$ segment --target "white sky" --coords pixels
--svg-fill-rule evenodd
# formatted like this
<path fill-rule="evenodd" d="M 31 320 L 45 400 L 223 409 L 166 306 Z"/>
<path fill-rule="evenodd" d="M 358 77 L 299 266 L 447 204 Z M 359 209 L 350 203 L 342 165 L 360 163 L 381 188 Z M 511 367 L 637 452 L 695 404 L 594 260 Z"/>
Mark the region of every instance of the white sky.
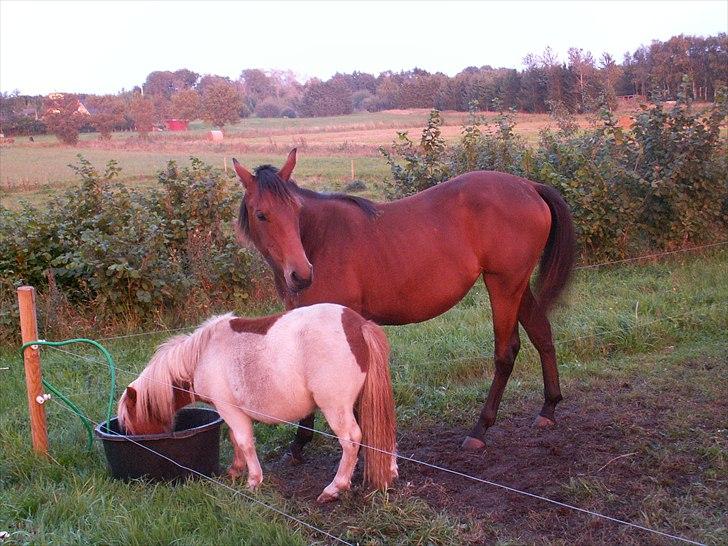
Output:
<path fill-rule="evenodd" d="M 728 0 L 678 1 L 442 2 L 438 1 L 374 2 L 335 1 L 323 2 L 175 2 L 107 1 L 85 2 L 0 0 L 0 91 L 9 92 L 18 89 L 23 94 L 46 94 L 53 91 L 112 93 L 141 84 L 150 71 L 188 68 L 201 74 L 212 73 L 236 78 L 244 68 L 291 69 L 302 78 L 314 76 L 326 79 L 336 72 L 400 70 L 418 67 L 453 75 L 469 65 L 521 68 L 524 55 L 541 52 L 550 45 L 563 61 L 570 46 L 592 51 L 597 60 L 605 50 L 621 62 L 625 52 L 680 33 L 706 36 L 728 31 Z"/>

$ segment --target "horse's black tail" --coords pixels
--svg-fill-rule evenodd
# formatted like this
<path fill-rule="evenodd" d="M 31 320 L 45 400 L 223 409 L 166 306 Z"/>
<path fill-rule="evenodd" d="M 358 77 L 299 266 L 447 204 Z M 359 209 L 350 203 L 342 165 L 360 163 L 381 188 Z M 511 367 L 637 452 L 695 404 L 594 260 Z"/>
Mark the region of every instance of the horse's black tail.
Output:
<path fill-rule="evenodd" d="M 551 211 L 552 223 L 547 243 L 541 258 L 538 278 L 536 284 L 537 299 L 543 311 L 547 313 L 563 291 L 569 279 L 576 258 L 576 236 L 571 213 L 566 202 L 557 190 L 549 186 L 541 184 L 536 184 L 536 189 Z"/>

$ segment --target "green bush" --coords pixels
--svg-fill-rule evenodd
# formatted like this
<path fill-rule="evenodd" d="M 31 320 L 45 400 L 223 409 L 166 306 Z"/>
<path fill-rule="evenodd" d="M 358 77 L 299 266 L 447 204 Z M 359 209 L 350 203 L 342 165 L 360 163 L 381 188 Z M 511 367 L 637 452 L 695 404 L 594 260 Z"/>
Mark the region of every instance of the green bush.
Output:
<path fill-rule="evenodd" d="M 251 268 L 258 267 L 254 255 L 237 244 L 231 226 L 241 195 L 221 171 L 192 158 L 190 167 L 180 168 L 172 160 L 158 176 L 161 189 L 144 193 L 132 190 L 114 181 L 120 170 L 113 160 L 102 174 L 79 154 L 78 165 L 73 166 L 81 180 L 81 186 L 49 202 L 41 209 L 25 205 L 18 212 L 0 208 L 0 277 L 5 279 L 2 328 L 7 327 L 5 316 L 14 317 L 14 297 L 8 296 L 13 286 L 29 283 L 42 291 L 52 288 L 59 291 L 72 305 L 91 306 L 99 319 L 123 316 L 138 321 L 148 320 L 165 311 L 182 311 L 187 315 L 200 307 L 234 305 L 248 298 L 251 281 Z"/>
<path fill-rule="evenodd" d="M 391 152 L 380 149 L 390 167 L 393 179 L 387 191 L 392 198 L 410 195 L 462 173 L 474 170 L 493 170 L 511 173 L 556 187 L 568 202 L 573 213 L 582 255 L 588 261 L 621 258 L 646 249 L 665 249 L 714 240 L 716 232 L 725 233 L 728 208 L 728 161 L 725 138 L 720 137 L 721 124 L 727 118 L 726 90 L 717 93 L 716 102 L 703 112 L 695 112 L 688 96 L 689 81 L 685 81 L 680 98 L 669 110 L 659 103 L 642 111 L 637 117 L 632 131 L 624 131 L 608 109 L 602 111 L 601 125 L 591 130 L 580 132 L 560 112 L 559 131 L 543 131 L 538 146 L 531 149 L 515 135 L 512 113 L 502 111 L 491 128 L 475 112 L 477 105 L 471 105 L 471 115 L 458 143 L 448 147 L 440 135 L 441 117 L 434 109 L 419 145 L 415 146 L 406 133 L 399 133 Z"/>
<path fill-rule="evenodd" d="M 441 136 L 442 116 L 438 110 L 432 110 L 428 120 L 428 126 L 423 130 L 419 146 L 415 145 L 406 132 L 397 132 L 397 141 L 393 144 L 391 153 L 380 146 L 380 151 L 390 167 L 394 180 L 384 188 L 388 198 L 399 198 L 411 195 L 429 187 L 443 182 L 452 176 L 452 170 L 447 157 L 445 139 Z"/>

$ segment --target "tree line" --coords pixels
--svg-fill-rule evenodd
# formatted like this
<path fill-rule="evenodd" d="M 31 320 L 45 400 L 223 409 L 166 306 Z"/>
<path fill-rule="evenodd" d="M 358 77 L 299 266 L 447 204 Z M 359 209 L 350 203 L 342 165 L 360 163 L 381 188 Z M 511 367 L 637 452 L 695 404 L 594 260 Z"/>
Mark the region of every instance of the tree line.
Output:
<path fill-rule="evenodd" d="M 112 95 L 65 94 L 61 96 L 35 97 L 7 94 L 0 95 L 0 124 L 6 134 L 30 134 L 51 131 L 72 142 L 74 130 L 96 130 L 106 139 L 112 130 L 138 130 L 143 136 L 169 118 L 202 119 L 218 127 L 252 115 L 259 117 L 335 116 L 360 111 L 418 108 L 466 111 L 475 103 L 482 110 L 514 109 L 535 113 L 559 110 L 574 113 L 596 111 L 603 106 L 616 107 L 619 96 L 636 96 L 652 99 L 675 100 L 684 76 L 689 76 L 692 99 L 713 102 L 717 88 L 728 82 L 728 35 L 721 33 L 710 37 L 677 35 L 664 42 L 656 41 L 625 54 L 620 64 L 607 52 L 597 59 L 588 51 L 572 47 L 563 61 L 548 47 L 543 53 L 526 56 L 523 70 L 486 66 L 466 68 L 453 77 L 416 68 L 400 72 L 385 71 L 377 76 L 363 72 L 338 73 L 327 80 L 313 79 L 300 83 L 291 71 L 243 70 L 237 79 L 214 75 L 202 75 L 187 69 L 151 72 L 141 86 Z M 83 104 L 88 113 L 79 112 L 79 104 Z"/>

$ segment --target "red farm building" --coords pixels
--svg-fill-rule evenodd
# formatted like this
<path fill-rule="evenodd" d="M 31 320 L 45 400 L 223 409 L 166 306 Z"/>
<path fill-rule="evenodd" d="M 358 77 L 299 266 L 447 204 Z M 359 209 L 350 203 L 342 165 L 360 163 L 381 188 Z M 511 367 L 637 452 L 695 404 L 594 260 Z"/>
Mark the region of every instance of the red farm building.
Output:
<path fill-rule="evenodd" d="M 178 119 L 175 118 L 171 119 L 166 119 L 165 121 L 166 129 L 170 131 L 184 131 L 188 130 L 189 120 L 185 119 Z"/>

